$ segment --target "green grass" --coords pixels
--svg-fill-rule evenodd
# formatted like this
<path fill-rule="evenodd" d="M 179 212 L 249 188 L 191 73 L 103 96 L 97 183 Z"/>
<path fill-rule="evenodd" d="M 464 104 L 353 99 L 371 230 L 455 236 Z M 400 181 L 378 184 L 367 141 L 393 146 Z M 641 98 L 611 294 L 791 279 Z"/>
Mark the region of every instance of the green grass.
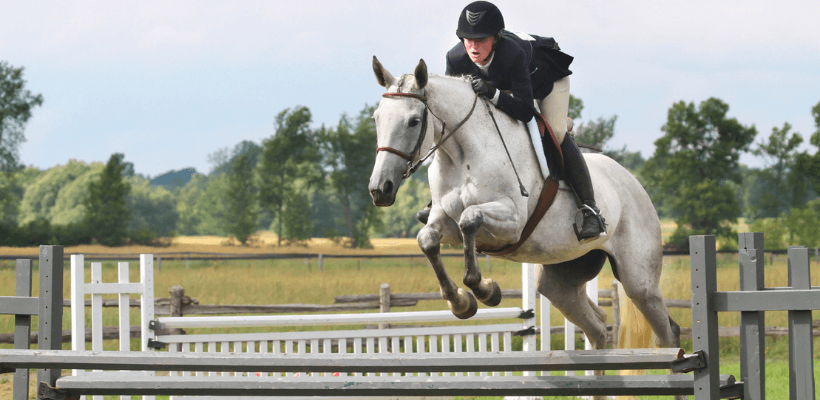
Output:
<path fill-rule="evenodd" d="M 408 257 L 392 259 L 325 259 L 323 272 L 319 272 L 315 258 L 309 265 L 303 260 L 192 261 L 187 269 L 184 261 L 163 261 L 162 271 L 155 271 L 155 296 L 168 297 L 168 288 L 178 284 L 184 287 L 187 295 L 198 299 L 201 304 L 332 304 L 336 295 L 363 294 L 378 294 L 380 283 L 389 282 L 392 293 L 429 292 L 438 291 L 437 281 L 425 259 Z M 769 398 L 786 398 L 788 390 L 787 338 L 767 338 L 767 391 L 776 391 Z M 662 284 L 664 296 L 673 299 L 690 299 L 689 260 L 686 256 L 665 257 Z M 521 285 L 520 263 L 493 259 L 491 272 L 486 275 L 498 282 L 503 289 L 519 289 Z M 736 255 L 718 254 L 718 290 L 737 290 L 738 272 Z M 766 286 L 788 286 L 786 257 L 778 257 L 773 264 L 766 260 Z M 738 361 L 739 340 L 735 338 L 723 338 L 721 342 L 721 373 L 730 373 Z M 0 261 L 0 296 L 13 295 L 15 274 L 13 261 Z M 461 280 L 463 260 L 457 256 L 444 259 L 449 274 L 458 284 Z M 396 311 L 438 310 L 447 308 L 444 301 L 422 301 L 417 307 L 392 309 Z M 683 327 L 691 327 L 691 311 L 683 309 L 671 309 L 671 316 Z M 786 312 L 768 312 L 766 316 L 766 326 L 787 326 Z M 116 262 L 103 262 L 103 282 L 116 282 Z M 720 326 L 738 326 L 739 313 L 721 313 Z M 104 315 L 104 326 L 117 325 L 116 308 L 106 308 Z M 13 316 L 0 316 L 0 332 L 13 332 Z M 600 288 L 608 288 L 613 276 L 609 267 L 605 267 L 600 276 Z M 313 328 L 305 327 L 280 328 L 289 331 L 312 329 L 357 329 L 361 326 L 330 326 Z M 820 268 L 812 261 L 812 285 L 820 287 Z M 10 387 L 10 374 L 0 377 L 0 398 L 6 398 L 3 387 Z M 135 283 L 139 278 L 138 262 L 131 262 L 130 280 Z M 64 288 L 65 298 L 70 294 L 69 269 L 66 262 Z M 554 308 L 551 315 L 553 325 L 563 325 L 563 317 Z M 510 299 L 502 301 L 501 307 L 520 306 L 520 300 Z M 116 350 L 119 345 L 117 339 L 104 343 L 105 350 Z M 554 335 L 552 348 L 563 348 L 561 335 Z M 820 340 L 814 339 L 814 359 L 820 359 Z M 140 323 L 137 312 L 134 308 L 130 317 L 132 326 Z M 70 328 L 67 308 L 62 328 Z M 252 328 L 234 328 L 231 332 L 249 332 Z M 36 269 L 33 286 L 36 297 L 38 289 Z M 683 341 L 684 349 L 691 351 L 691 341 Z M 138 342 L 131 339 L 131 350 L 138 350 Z M 90 314 L 86 311 L 86 324 L 90 327 Z M 520 348 L 521 341 L 518 337 L 513 346 Z M 484 273 L 487 267 L 482 259 L 480 265 Z M 820 312 L 814 311 L 814 319 L 820 319 Z M 11 344 L 0 344 L 0 348 L 11 348 Z M 200 333 L 204 330 L 189 330 L 189 333 Z M 470 325 L 478 322 L 466 321 Z"/>

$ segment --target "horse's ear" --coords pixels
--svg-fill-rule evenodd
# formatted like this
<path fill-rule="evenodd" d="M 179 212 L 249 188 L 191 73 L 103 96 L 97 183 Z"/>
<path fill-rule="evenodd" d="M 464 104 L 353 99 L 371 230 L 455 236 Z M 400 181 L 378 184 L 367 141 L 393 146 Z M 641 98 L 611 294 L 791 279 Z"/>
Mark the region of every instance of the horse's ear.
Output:
<path fill-rule="evenodd" d="M 372 63 L 374 72 L 378 82 L 382 87 L 388 88 L 393 82 L 395 78 L 385 69 L 375 56 L 373 56 L 373 61 Z"/>
<path fill-rule="evenodd" d="M 428 75 L 427 68 L 426 64 L 423 59 L 421 59 L 414 72 L 416 85 L 419 90 L 425 87 L 428 81 Z"/>

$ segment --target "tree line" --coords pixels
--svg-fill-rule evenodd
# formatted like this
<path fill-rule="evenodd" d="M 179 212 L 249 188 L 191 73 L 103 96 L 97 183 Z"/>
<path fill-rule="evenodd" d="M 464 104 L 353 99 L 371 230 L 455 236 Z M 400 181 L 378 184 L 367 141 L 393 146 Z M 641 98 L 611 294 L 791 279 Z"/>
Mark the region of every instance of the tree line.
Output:
<path fill-rule="evenodd" d="M 371 117 L 374 107 L 367 105 L 354 116 L 344 114 L 335 126 L 312 127 L 311 111 L 304 105 L 286 109 L 275 116 L 273 134 L 260 142 L 245 141 L 208 155 L 214 170 L 163 184 L 136 173 L 124 154 L 112 154 L 107 163 L 75 161 L 43 171 L 21 165 L 17 151 L 32 109 L 42 104 L 44 96 L 26 91 L 22 69 L 0 63 L 0 245 L 68 244 L 97 242 L 102 244 L 157 243 L 175 235 L 231 235 L 244 244 L 252 242 L 254 233 L 262 229 L 276 232 L 281 243 L 297 243 L 312 237 L 328 237 L 358 248 L 368 246 L 370 237 L 413 237 L 422 226 L 412 217 L 430 198 L 425 169 L 403 183 L 395 204 L 387 210 L 373 206 L 366 187 L 375 158 L 376 131 Z M 715 234 L 728 244 L 736 239 L 732 226 L 744 216 L 755 231 L 766 232 L 768 248 L 782 248 L 791 243 L 813 246 L 820 244 L 818 187 L 820 178 L 820 103 L 810 110 L 817 130 L 809 135 L 810 150 L 799 150 L 805 139 L 787 123 L 756 144 L 757 127 L 744 124 L 729 116 L 729 105 L 714 97 L 696 104 L 682 101 L 671 105 L 653 156 L 645 160 L 640 153 L 610 146 L 618 116 L 580 122 L 575 130 L 578 142 L 597 147 L 630 170 L 647 189 L 661 217 L 674 219 L 678 226 L 667 247 L 685 249 L 690 234 Z M 740 165 L 739 156 L 748 152 L 764 160 L 762 169 Z M 570 96 L 570 117 L 580 121 L 583 100 Z"/>

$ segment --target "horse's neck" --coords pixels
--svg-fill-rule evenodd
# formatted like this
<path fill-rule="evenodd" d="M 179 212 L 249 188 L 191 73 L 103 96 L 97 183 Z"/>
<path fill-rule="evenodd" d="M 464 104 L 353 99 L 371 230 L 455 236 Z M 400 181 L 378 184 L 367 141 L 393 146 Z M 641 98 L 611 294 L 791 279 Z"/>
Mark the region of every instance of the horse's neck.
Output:
<path fill-rule="evenodd" d="M 476 102 L 476 97 L 468 83 L 460 79 L 445 77 L 431 76 L 428 88 L 429 107 L 446 125 L 444 130 L 437 130 L 436 143 L 455 129 L 457 130 L 451 137 L 447 138 L 439 151 L 443 151 L 456 163 L 471 159 L 485 159 L 493 156 L 494 152 L 487 151 L 486 135 L 479 133 L 477 126 L 492 124 L 489 120 L 484 99 L 479 98 Z"/>

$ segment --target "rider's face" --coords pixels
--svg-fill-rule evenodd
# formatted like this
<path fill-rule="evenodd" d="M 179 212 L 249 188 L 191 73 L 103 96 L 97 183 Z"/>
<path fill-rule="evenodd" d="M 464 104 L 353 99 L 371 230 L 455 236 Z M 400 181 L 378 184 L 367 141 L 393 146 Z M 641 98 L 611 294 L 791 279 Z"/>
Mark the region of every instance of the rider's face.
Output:
<path fill-rule="evenodd" d="M 465 48 L 471 60 L 480 65 L 485 65 L 493 47 L 494 41 L 492 37 L 484 37 L 486 38 L 474 39 L 463 38 L 463 41 Z"/>

